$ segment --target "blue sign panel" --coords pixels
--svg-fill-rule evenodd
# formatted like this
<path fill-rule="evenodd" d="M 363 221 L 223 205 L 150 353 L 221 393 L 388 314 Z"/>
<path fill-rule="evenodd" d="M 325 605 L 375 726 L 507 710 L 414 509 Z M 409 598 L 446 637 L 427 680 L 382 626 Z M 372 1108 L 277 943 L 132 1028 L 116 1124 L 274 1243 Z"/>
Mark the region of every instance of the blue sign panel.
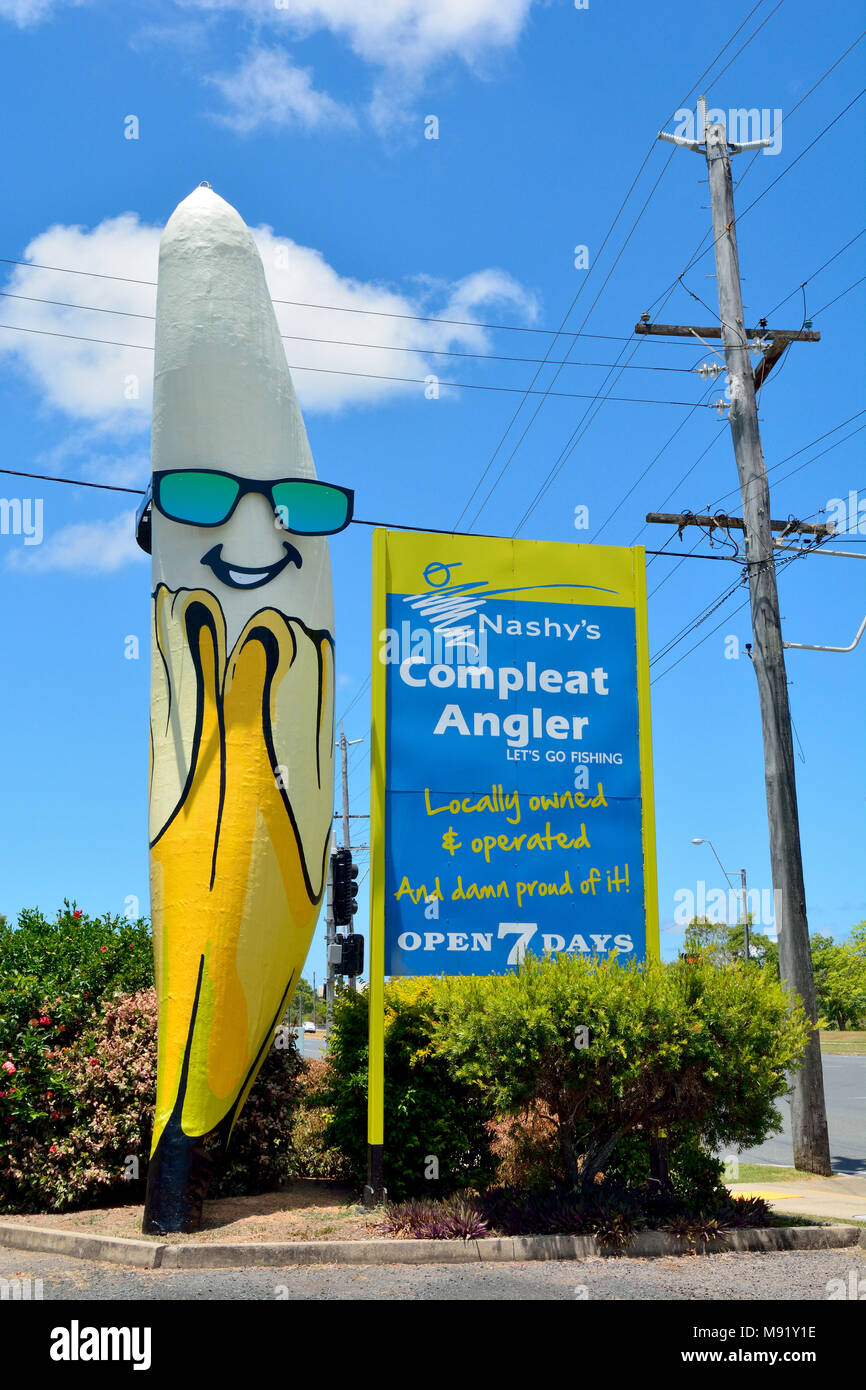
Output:
<path fill-rule="evenodd" d="M 471 560 L 440 555 L 442 538 L 423 537 L 422 586 L 387 592 L 377 654 L 378 705 L 385 713 L 380 794 L 373 802 L 385 829 L 379 873 L 385 928 L 385 972 L 392 975 L 498 973 L 517 965 L 525 952 L 573 952 L 642 957 L 654 947 L 654 912 L 647 929 L 647 889 L 655 900 L 654 863 L 645 864 L 647 745 L 643 746 L 638 674 L 643 642 L 632 583 L 632 551 L 471 539 Z M 508 547 L 506 572 L 493 547 Z M 390 565 L 392 585 L 399 577 L 399 565 Z M 626 553 L 628 564 L 610 562 Z"/>

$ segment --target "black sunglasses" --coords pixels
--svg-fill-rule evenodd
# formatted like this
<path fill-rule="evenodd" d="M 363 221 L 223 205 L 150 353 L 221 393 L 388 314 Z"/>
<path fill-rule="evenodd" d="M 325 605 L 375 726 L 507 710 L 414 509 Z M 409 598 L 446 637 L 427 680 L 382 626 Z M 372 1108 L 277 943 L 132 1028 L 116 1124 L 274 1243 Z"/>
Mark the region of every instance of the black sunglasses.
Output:
<path fill-rule="evenodd" d="M 136 515 L 136 540 L 143 550 L 151 551 L 151 504 L 170 520 L 208 528 L 222 525 L 230 519 L 242 497 L 249 493 L 259 493 L 268 500 L 284 530 L 298 535 L 319 536 L 335 534 L 347 527 L 353 518 L 354 490 L 328 483 L 299 477 L 276 480 L 256 480 L 215 470 L 180 469 L 156 471 Z"/>

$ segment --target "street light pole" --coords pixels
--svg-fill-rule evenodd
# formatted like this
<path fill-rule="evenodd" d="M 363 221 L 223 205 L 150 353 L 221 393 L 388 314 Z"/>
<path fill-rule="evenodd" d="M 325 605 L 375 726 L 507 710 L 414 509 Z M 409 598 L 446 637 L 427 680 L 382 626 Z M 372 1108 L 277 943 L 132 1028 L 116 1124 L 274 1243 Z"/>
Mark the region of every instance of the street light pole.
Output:
<path fill-rule="evenodd" d="M 740 915 L 744 933 L 745 960 L 750 960 L 750 937 L 748 917 L 748 908 L 746 871 L 743 867 L 740 871 L 741 887 L 740 891 L 741 903 Z M 711 840 L 700 838 L 693 838 L 691 842 L 695 845 L 705 844 L 710 847 L 724 875 L 729 886 L 731 886 L 732 875 L 725 869 Z"/>
<path fill-rule="evenodd" d="M 750 935 L 747 892 L 746 870 L 742 867 L 740 871 L 741 879 L 742 921 L 744 933 L 744 938 L 745 956 L 747 962 L 750 958 Z"/>

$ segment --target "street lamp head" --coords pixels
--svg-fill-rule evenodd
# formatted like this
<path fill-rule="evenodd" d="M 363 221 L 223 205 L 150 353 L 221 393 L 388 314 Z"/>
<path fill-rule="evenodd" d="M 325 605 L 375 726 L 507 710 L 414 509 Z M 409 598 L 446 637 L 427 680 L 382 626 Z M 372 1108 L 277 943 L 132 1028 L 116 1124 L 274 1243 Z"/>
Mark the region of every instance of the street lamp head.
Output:
<path fill-rule="evenodd" d="M 694 845 L 700 845 L 704 843 L 704 840 L 700 838 L 692 838 L 691 843 Z"/>

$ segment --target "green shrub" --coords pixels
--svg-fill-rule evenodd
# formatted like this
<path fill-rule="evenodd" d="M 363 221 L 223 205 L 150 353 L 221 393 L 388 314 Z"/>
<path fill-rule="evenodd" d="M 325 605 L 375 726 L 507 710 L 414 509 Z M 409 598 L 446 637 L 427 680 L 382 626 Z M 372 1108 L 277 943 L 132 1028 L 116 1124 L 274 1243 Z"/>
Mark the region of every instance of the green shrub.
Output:
<path fill-rule="evenodd" d="M 802 1009 L 767 972 L 709 963 L 616 962 L 565 956 L 540 960 L 528 955 L 518 971 L 507 975 L 444 979 L 437 985 L 438 1049 L 467 1084 L 478 1088 L 499 1113 L 519 1114 L 535 1101 L 542 1101 L 556 1121 L 562 1175 L 569 1183 L 589 1189 L 627 1136 L 661 1128 L 700 1140 L 710 1150 L 729 1144 L 753 1146 L 782 1126 L 773 1102 L 787 1090 L 785 1071 L 801 1059 L 809 1029 Z M 578 1046 L 581 1026 L 589 1029 L 588 1047 Z"/>
<path fill-rule="evenodd" d="M 435 981 L 424 978 L 392 981 L 385 990 L 385 1121 L 384 1182 L 393 1200 L 417 1194 L 434 1195 L 484 1183 L 492 1175 L 491 1136 L 486 1126 L 495 1113 L 478 1086 L 457 1076 L 448 1059 L 436 1049 L 438 1022 Z M 366 1180 L 367 1126 L 368 1001 L 366 993 L 345 990 L 338 994 L 329 1049 L 332 1077 L 327 1098 L 333 1114 L 328 1127 L 328 1143 L 346 1156 L 352 1179 L 361 1186 Z M 438 1178 L 425 1176 L 433 1167 L 430 1157 L 438 1162 Z"/>
<path fill-rule="evenodd" d="M 311 1058 L 305 1062 L 300 1078 L 301 1094 L 292 1119 L 291 1140 L 295 1162 L 295 1176 L 344 1182 L 350 1178 L 351 1166 L 346 1157 L 331 1144 L 329 1134 L 333 1113 L 328 1104 L 332 1076 L 330 1064 L 327 1060 Z"/>

